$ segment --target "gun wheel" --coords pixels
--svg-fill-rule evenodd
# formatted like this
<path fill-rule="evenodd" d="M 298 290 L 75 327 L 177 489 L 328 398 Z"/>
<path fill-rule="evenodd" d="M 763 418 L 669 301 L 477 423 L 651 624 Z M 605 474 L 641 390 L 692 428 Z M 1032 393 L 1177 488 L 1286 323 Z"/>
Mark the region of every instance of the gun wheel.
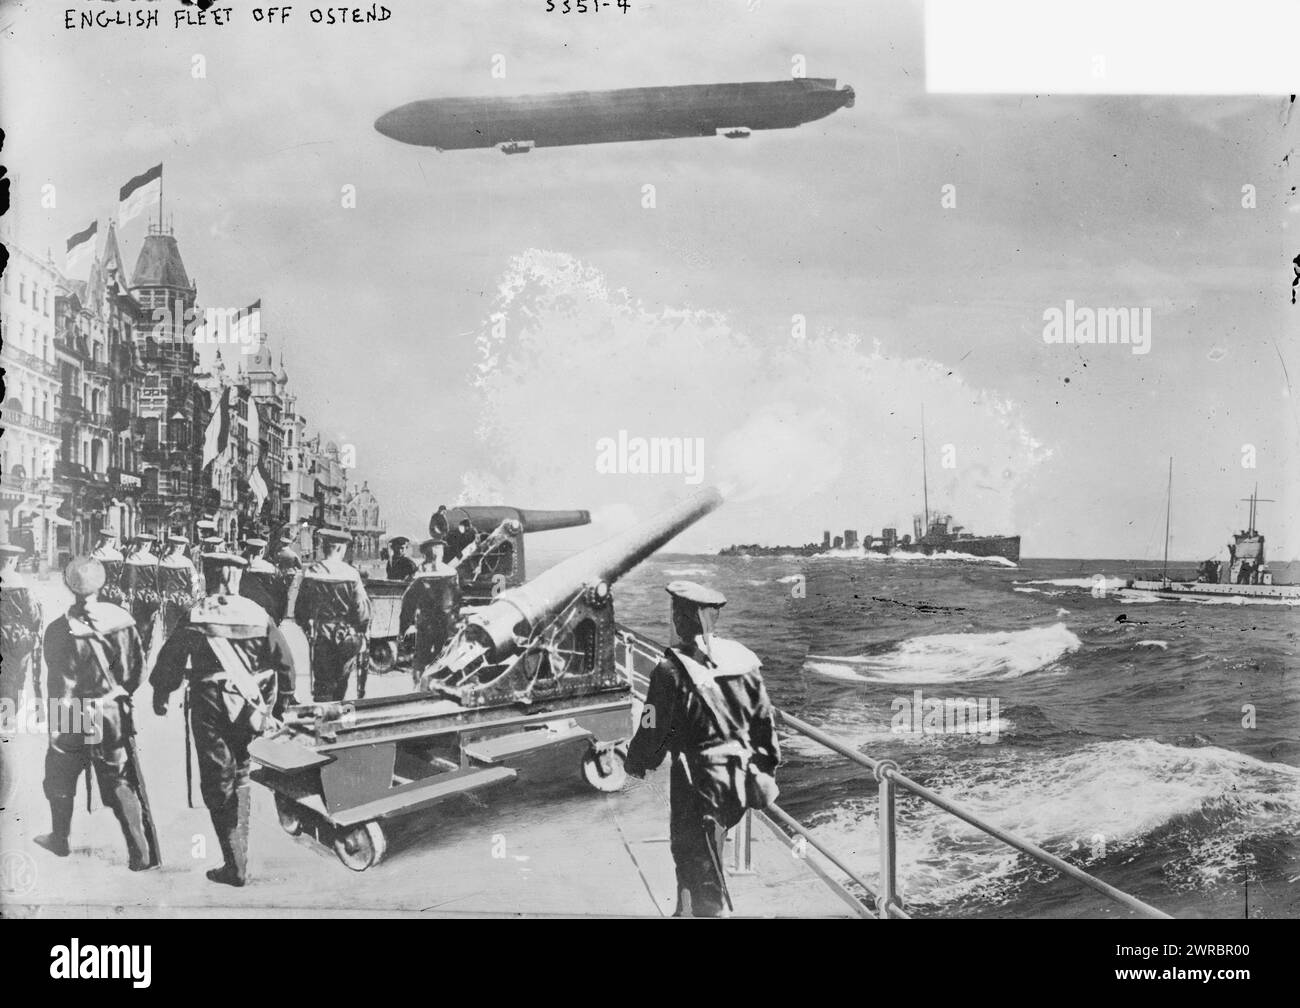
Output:
<path fill-rule="evenodd" d="M 277 792 L 274 797 L 278 819 L 282 829 L 291 836 L 300 835 L 304 829 L 304 819 L 302 811 L 297 802 Z"/>
<path fill-rule="evenodd" d="M 369 652 L 371 663 L 371 670 L 377 674 L 383 674 L 392 670 L 397 660 L 397 648 L 394 643 L 381 639 L 371 640 L 369 647 Z"/>
<path fill-rule="evenodd" d="M 607 793 L 617 792 L 622 789 L 626 781 L 626 772 L 622 756 L 611 746 L 601 749 L 591 748 L 584 757 L 582 764 L 582 774 L 585 781 L 596 790 Z"/>
<path fill-rule="evenodd" d="M 387 851 L 387 842 L 379 823 L 372 821 L 344 830 L 338 831 L 333 842 L 333 848 L 340 861 L 351 870 L 361 872 L 380 862 Z"/>

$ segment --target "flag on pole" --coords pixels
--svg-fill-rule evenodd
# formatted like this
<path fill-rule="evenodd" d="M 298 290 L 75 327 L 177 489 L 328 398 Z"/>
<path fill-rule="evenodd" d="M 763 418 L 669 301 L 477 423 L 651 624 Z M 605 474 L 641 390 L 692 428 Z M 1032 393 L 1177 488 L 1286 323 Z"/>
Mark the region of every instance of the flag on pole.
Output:
<path fill-rule="evenodd" d="M 94 220 L 87 228 L 67 238 L 65 257 L 65 271 L 69 278 L 77 279 L 93 259 L 98 221 Z"/>
<path fill-rule="evenodd" d="M 248 408 L 247 434 L 249 442 L 249 473 L 248 478 L 249 488 L 255 499 L 258 513 L 269 495 L 269 491 L 261 465 L 260 436 L 260 415 L 257 402 L 250 397 Z"/>
<path fill-rule="evenodd" d="M 120 189 L 119 198 L 118 221 L 119 226 L 123 226 L 146 209 L 152 203 L 161 199 L 162 163 L 133 178 Z"/>
<path fill-rule="evenodd" d="M 225 453 L 229 442 L 229 395 L 233 388 L 229 386 L 221 390 L 214 404 L 213 412 L 206 429 L 202 460 L 202 465 L 205 467 Z"/>

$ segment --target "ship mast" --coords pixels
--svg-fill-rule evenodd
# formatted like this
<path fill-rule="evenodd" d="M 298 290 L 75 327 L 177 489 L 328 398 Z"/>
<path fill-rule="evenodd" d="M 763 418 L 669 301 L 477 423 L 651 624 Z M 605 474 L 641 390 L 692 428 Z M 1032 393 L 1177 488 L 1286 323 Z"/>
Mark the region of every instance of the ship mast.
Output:
<path fill-rule="evenodd" d="M 1263 502 L 1276 502 L 1272 499 L 1258 498 L 1258 484 L 1256 484 L 1251 497 L 1240 499 L 1242 502 L 1246 502 L 1250 504 L 1248 526 L 1245 534 L 1249 535 L 1253 535 L 1257 534 L 1256 522 L 1257 520 L 1257 504 Z"/>
<path fill-rule="evenodd" d="M 1162 580 L 1166 585 L 1170 582 L 1167 575 L 1171 517 L 1172 495 L 1172 466 L 1173 460 L 1170 456 L 1167 498 L 1166 529 L 1162 575 Z"/>
<path fill-rule="evenodd" d="M 922 529 L 922 536 L 928 535 L 930 525 L 928 511 L 928 468 L 926 448 L 924 417 L 924 405 L 921 403 L 921 434 L 923 457 L 923 500 L 924 522 Z"/>

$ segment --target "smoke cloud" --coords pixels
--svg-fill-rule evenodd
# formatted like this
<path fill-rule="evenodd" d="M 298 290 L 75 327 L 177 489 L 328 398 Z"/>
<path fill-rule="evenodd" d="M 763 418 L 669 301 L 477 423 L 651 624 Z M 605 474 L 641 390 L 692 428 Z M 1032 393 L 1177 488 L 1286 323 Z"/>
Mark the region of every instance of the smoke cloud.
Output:
<path fill-rule="evenodd" d="M 737 330 L 723 313 L 646 306 L 625 290 L 610 290 L 600 271 L 563 253 L 533 249 L 511 260 L 478 338 L 479 362 L 472 378 L 479 400 L 477 431 L 485 465 L 464 477 L 463 502 L 511 499 L 529 507 L 584 507 L 608 533 L 683 498 L 695 489 L 673 465 L 672 448 L 690 439 L 703 450 L 704 479 L 729 493 L 729 504 L 678 540 L 681 546 L 725 545 L 733 541 L 803 542 L 819 538 L 822 528 L 910 526 L 911 514 L 921 510 L 920 405 L 926 404 L 931 510 L 953 510 L 958 522 L 980 532 L 1008 532 L 1014 529 L 1016 492 L 1050 453 L 1026 431 L 1016 405 L 968 385 L 939 362 L 887 355 L 878 343 L 834 333 L 759 338 Z"/>

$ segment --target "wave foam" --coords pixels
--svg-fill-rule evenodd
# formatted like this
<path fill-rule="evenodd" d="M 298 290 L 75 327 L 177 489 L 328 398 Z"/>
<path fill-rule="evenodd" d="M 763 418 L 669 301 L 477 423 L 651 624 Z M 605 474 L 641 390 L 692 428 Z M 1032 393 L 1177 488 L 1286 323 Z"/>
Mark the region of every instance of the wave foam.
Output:
<path fill-rule="evenodd" d="M 898 682 L 912 684 L 995 678 L 1017 678 L 1047 666 L 1082 647 L 1080 639 L 1061 622 L 1049 626 L 1002 632 L 933 635 L 906 639 L 890 651 L 878 655 L 845 657 L 809 655 L 804 668 L 819 675 L 842 680 Z"/>
<path fill-rule="evenodd" d="M 996 757 L 955 761 L 927 786 L 992 822 L 1080 866 L 1098 863 L 1140 845 L 1154 849 L 1176 886 L 1197 888 L 1220 883 L 1244 837 L 1293 836 L 1300 828 L 1300 769 L 1215 747 L 1183 748 L 1147 738 L 1094 743 L 1067 755 L 1031 760 L 1011 749 Z M 963 899 L 1004 900 L 1030 877 L 1036 866 L 981 832 L 924 801 L 900 799 L 898 834 L 899 877 L 905 898 L 914 905 L 940 905 Z M 813 833 L 871 882 L 877 877 L 875 800 L 853 799 L 812 820 Z"/>
<path fill-rule="evenodd" d="M 809 559 L 850 559 L 880 562 L 952 562 L 985 563 L 1017 569 L 1019 565 L 1001 556 L 978 556 L 966 553 L 950 551 L 941 551 L 929 554 L 906 551 L 894 551 L 887 554 L 869 550 L 860 550 L 831 549 L 812 555 Z"/>

